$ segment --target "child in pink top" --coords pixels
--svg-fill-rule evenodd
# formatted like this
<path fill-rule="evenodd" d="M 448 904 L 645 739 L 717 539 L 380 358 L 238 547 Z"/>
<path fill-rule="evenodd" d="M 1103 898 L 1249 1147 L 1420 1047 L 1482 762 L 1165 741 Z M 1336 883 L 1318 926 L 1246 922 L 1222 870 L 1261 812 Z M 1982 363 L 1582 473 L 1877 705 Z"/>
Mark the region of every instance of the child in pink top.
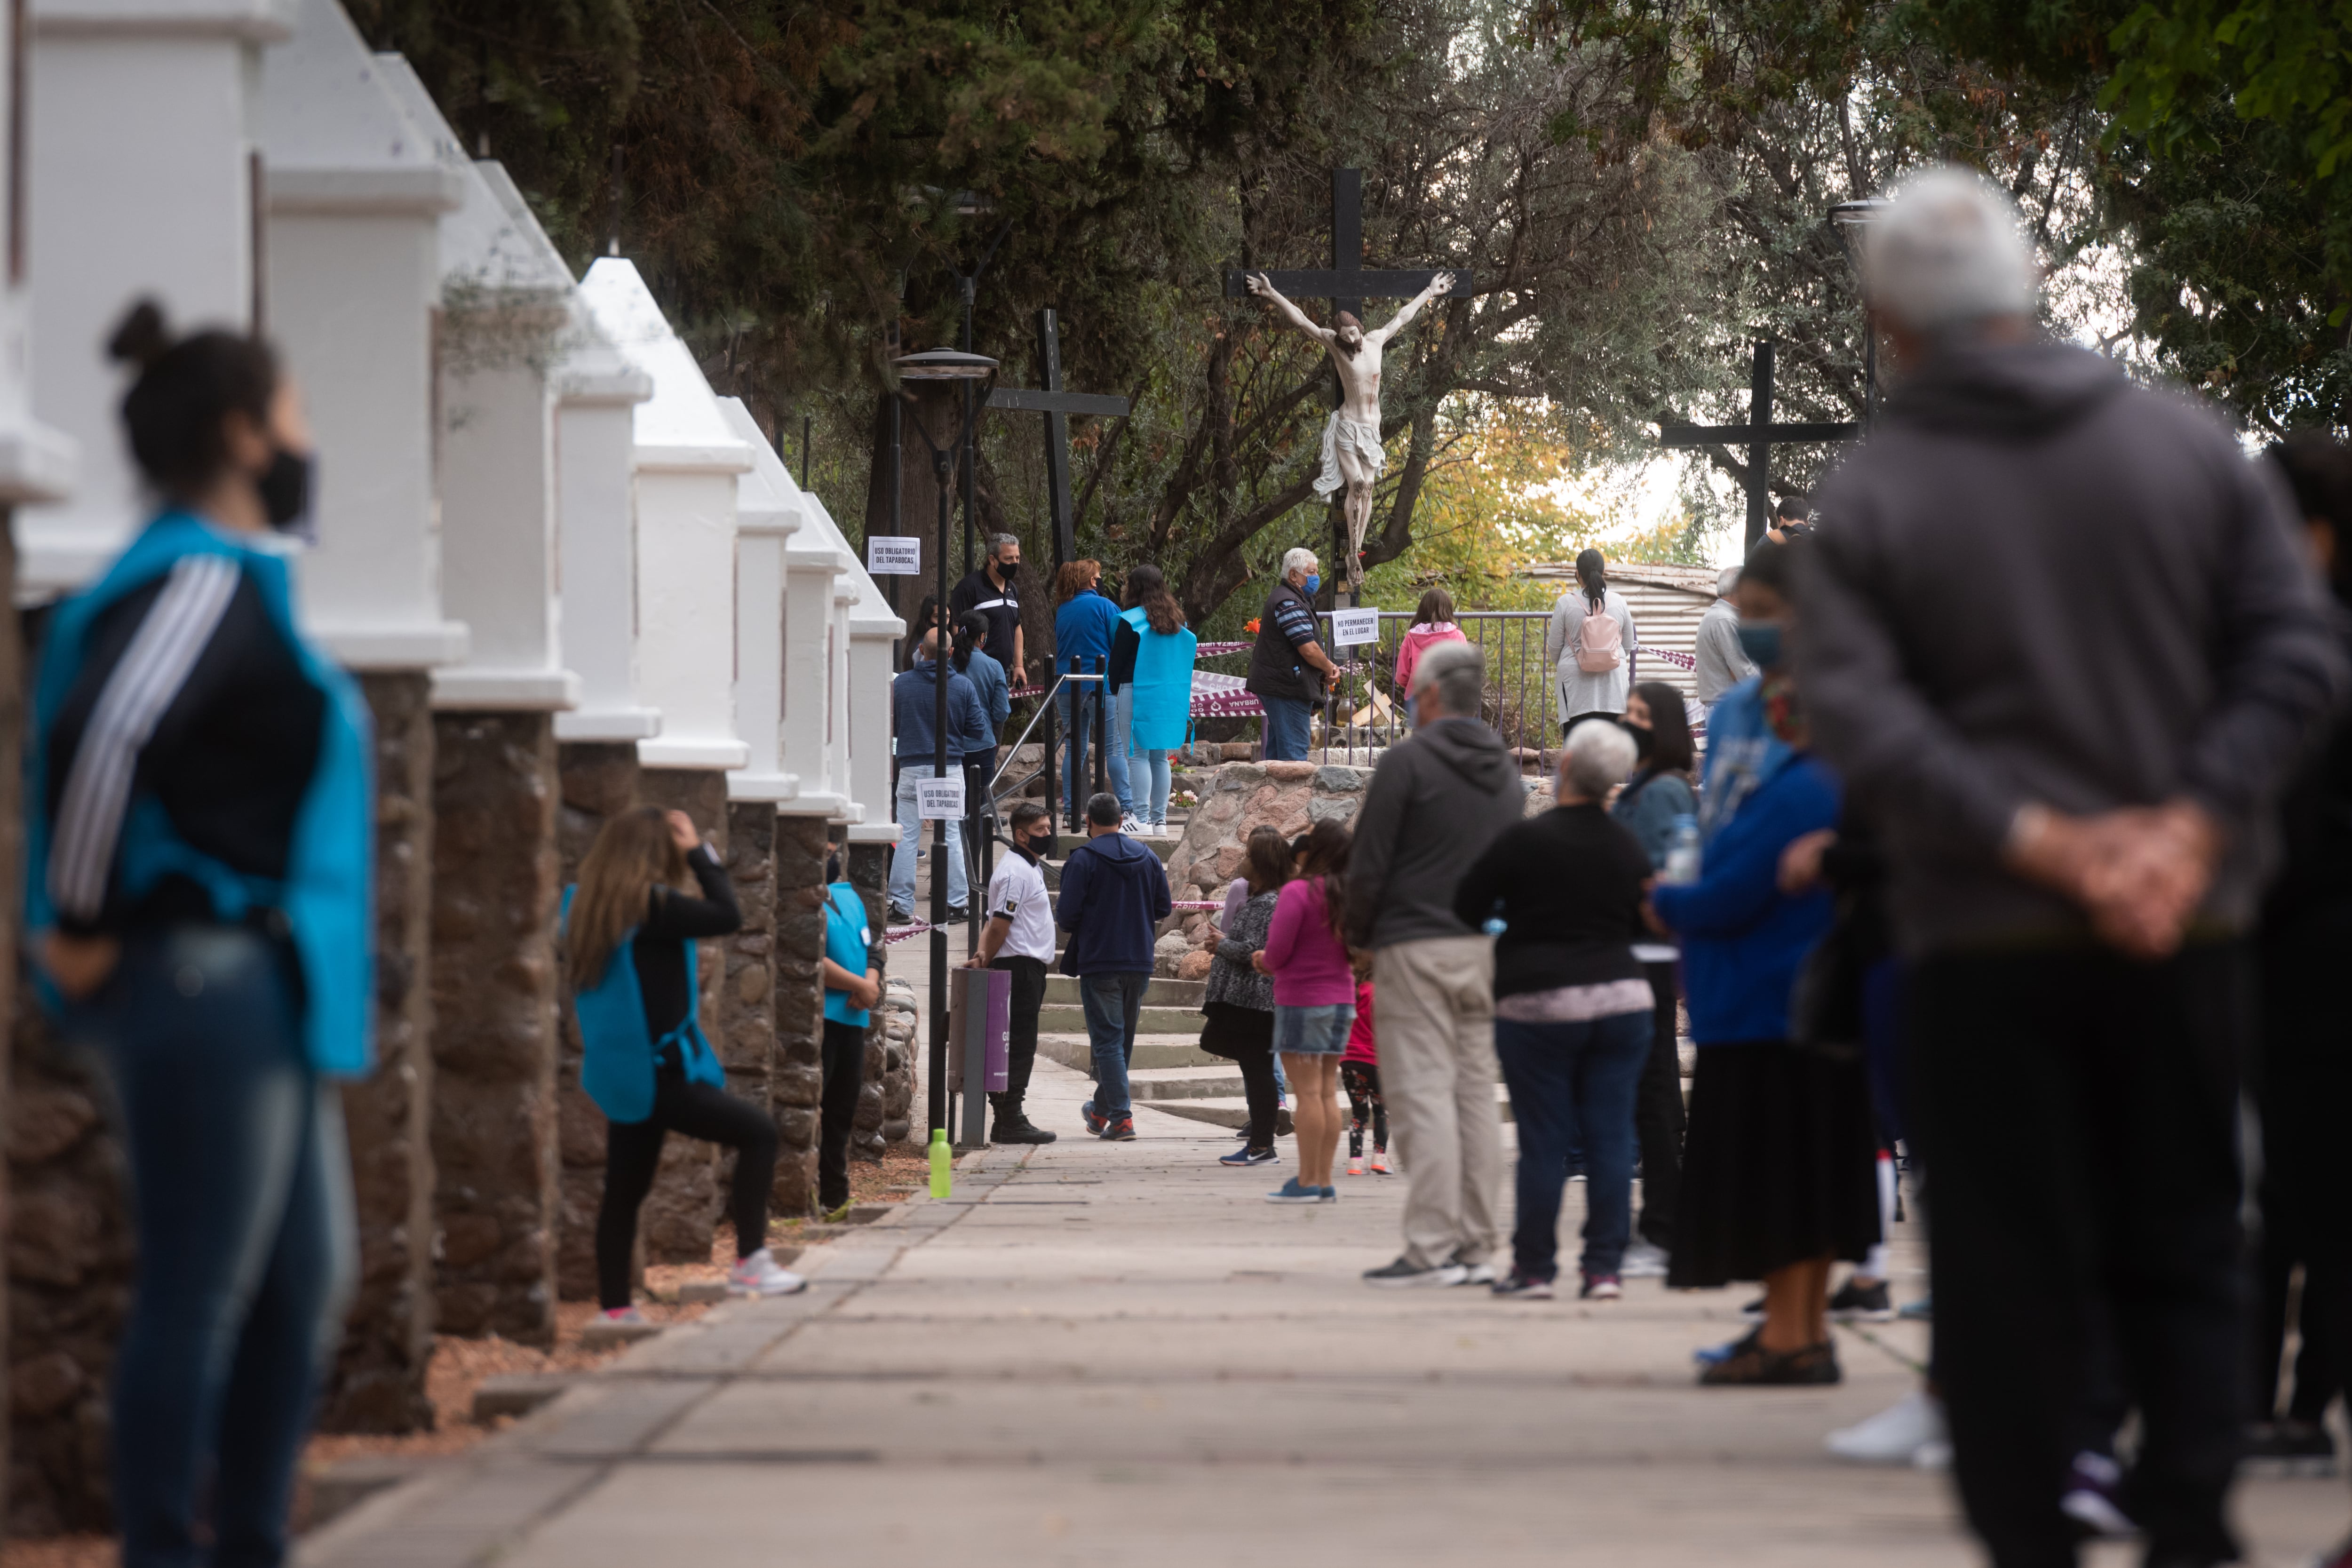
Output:
<path fill-rule="evenodd" d="M 1358 979 L 1354 1018 L 1340 1066 L 1340 1081 L 1349 1105 L 1348 1174 L 1365 1174 L 1363 1135 L 1369 1120 L 1374 1140 L 1370 1168 L 1374 1173 L 1390 1173 L 1386 1154 L 1388 1126 L 1380 1079 L 1373 1022 L 1373 984 L 1369 979 Z"/>
<path fill-rule="evenodd" d="M 1433 647 L 1444 642 L 1469 640 L 1453 619 L 1455 610 L 1449 595 L 1441 587 L 1432 587 L 1423 595 L 1413 621 L 1402 638 L 1394 667 L 1395 691 L 1400 700 L 1411 703 L 1412 674 L 1422 657 Z"/>
<path fill-rule="evenodd" d="M 1329 1180 L 1340 1119 L 1336 1096 L 1339 1063 L 1355 1015 L 1356 981 L 1347 947 L 1338 932 L 1337 912 L 1346 905 L 1345 872 L 1351 841 L 1348 829 L 1334 821 L 1318 822 L 1305 837 L 1297 877 L 1280 890 L 1265 947 L 1252 957 L 1255 966 L 1274 978 L 1274 1044 L 1298 1100 L 1294 1114 L 1300 1170 L 1267 1200 L 1286 1204 L 1337 1201 Z"/>

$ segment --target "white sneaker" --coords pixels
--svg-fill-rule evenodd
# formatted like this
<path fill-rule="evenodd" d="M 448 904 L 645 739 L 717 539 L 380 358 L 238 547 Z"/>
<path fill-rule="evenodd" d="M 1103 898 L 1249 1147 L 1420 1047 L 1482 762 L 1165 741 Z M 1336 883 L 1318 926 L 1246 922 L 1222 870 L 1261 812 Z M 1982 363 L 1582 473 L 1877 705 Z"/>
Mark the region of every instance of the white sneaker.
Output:
<path fill-rule="evenodd" d="M 1453 1263 L 1463 1269 L 1463 1277 L 1459 1283 L 1466 1285 L 1483 1285 L 1493 1286 L 1499 1278 L 1498 1271 L 1491 1262 L 1482 1262 L 1475 1264 L 1463 1263 L 1457 1257 Z"/>
<path fill-rule="evenodd" d="M 1144 837 L 1149 835 L 1150 830 L 1147 825 L 1131 815 L 1123 819 L 1119 831 L 1124 835 L 1129 837 Z"/>
<path fill-rule="evenodd" d="M 790 1295 L 803 1290 L 808 1283 L 804 1279 L 775 1264 L 768 1249 L 764 1247 L 740 1260 L 730 1269 L 727 1283 L 730 1295 L 758 1297 Z"/>
<path fill-rule="evenodd" d="M 1360 1176 L 1365 1173 L 1364 1161 L 1362 1155 L 1351 1155 L 1349 1159 L 1345 1173 L 1352 1176 Z"/>
<path fill-rule="evenodd" d="M 1830 1455 L 1853 1463 L 1888 1465 L 1916 1465 L 1922 1451 L 1931 1445 L 1947 1443 L 1948 1437 L 1941 1404 L 1925 1392 L 1916 1390 L 1900 1402 L 1855 1425 L 1829 1434 L 1824 1442 Z"/>
<path fill-rule="evenodd" d="M 1622 1258 L 1619 1274 L 1621 1278 L 1664 1278 L 1668 1274 L 1669 1255 L 1651 1242 L 1637 1240 L 1628 1246 Z"/>

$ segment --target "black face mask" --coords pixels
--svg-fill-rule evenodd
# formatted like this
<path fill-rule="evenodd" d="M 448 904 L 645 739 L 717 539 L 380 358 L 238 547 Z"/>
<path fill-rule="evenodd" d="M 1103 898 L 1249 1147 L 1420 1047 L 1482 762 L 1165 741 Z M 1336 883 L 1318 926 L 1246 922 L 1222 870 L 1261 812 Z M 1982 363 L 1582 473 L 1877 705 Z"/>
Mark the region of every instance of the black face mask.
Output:
<path fill-rule="evenodd" d="M 313 459 L 310 455 L 298 453 L 280 447 L 275 452 L 270 466 L 257 479 L 257 487 L 269 527 L 311 542 L 316 542 L 316 522 L 310 515 Z"/>
<path fill-rule="evenodd" d="M 1055 847 L 1056 836 L 1051 832 L 1014 838 L 1013 845 L 1016 850 L 1034 862 L 1050 858 Z"/>
<path fill-rule="evenodd" d="M 1018 575 L 1020 569 L 1020 562 L 1014 561 L 999 562 L 996 565 L 997 574 L 1004 580 L 1010 581 Z"/>
<path fill-rule="evenodd" d="M 1645 764 L 1650 759 L 1654 751 L 1654 738 L 1653 730 L 1649 727 L 1636 725 L 1620 717 L 1618 721 L 1620 725 L 1635 742 L 1637 761 Z"/>

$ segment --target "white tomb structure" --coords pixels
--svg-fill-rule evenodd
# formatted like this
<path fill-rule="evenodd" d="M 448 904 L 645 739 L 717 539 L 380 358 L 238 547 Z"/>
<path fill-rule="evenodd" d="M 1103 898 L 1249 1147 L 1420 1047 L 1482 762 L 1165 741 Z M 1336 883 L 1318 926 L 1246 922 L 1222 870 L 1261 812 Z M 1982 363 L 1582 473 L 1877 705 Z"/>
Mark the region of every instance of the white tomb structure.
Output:
<path fill-rule="evenodd" d="M 441 219 L 463 203 L 467 178 L 443 163 L 399 100 L 386 72 L 333 0 L 301 0 L 293 37 L 264 57 L 259 120 L 267 167 L 267 325 L 304 389 L 320 459 L 313 498 L 319 539 L 299 565 L 304 615 L 317 635 L 343 662 L 359 670 L 423 670 L 465 658 L 467 628 L 444 615 L 435 487 L 433 313 L 441 298 Z"/>
<path fill-rule="evenodd" d="M 463 189 L 462 203 L 440 222 L 437 435 L 443 604 L 470 629 L 467 660 L 433 672 L 433 705 L 439 710 L 555 710 L 577 705 L 582 683 L 563 664 L 559 616 L 555 402 L 550 378 L 570 321 L 573 279 L 562 258 L 520 199 L 500 164 L 470 161 L 408 62 L 397 55 L 378 55 L 383 78 Z"/>
<path fill-rule="evenodd" d="M 719 411 L 753 461 L 738 479 L 735 627 L 736 643 L 735 726 L 749 748 L 749 765 L 728 775 L 730 800 L 775 802 L 780 810 L 802 814 L 810 809 L 801 794 L 808 784 L 822 784 L 822 775 L 806 778 L 787 767 L 787 722 L 805 720 L 803 715 L 786 716 L 786 696 L 793 655 L 787 590 L 787 566 L 801 518 L 778 459 L 740 398 L 718 398 Z M 824 799 L 821 789 L 815 800 L 822 815 Z"/>
<path fill-rule="evenodd" d="M 652 380 L 653 395 L 633 410 L 638 680 L 639 700 L 661 712 L 661 732 L 637 742 L 640 765 L 655 769 L 737 769 L 751 763 L 751 749 L 734 731 L 734 592 L 738 477 L 752 468 L 751 451 L 729 425 L 690 351 L 671 329 L 632 262 L 610 256 L 593 263 L 579 288 L 600 329 L 625 359 Z"/>
<path fill-rule="evenodd" d="M 837 647 L 847 650 L 835 679 L 839 682 L 835 710 L 837 726 L 829 788 L 845 799 L 838 819 L 848 823 L 847 840 L 854 844 L 895 844 L 898 837 L 891 773 L 892 740 L 891 684 L 896 676 L 895 647 L 908 628 L 847 545 L 846 538 L 815 493 L 801 491 L 804 536 L 826 541 L 849 564 L 835 586 Z"/>
<path fill-rule="evenodd" d="M 176 327 L 253 324 L 257 285 L 251 246 L 257 180 L 253 91 L 265 46 L 289 35 L 294 0 L 32 0 L 25 11 L 26 233 L 11 237 L 6 335 L 12 351 L 3 383 L 26 378 L 20 281 L 38 279 L 30 305 L 31 405 L 55 432 L 0 408 L 0 482 L 17 500 L 51 500 L 16 512 L 19 595 L 38 600 L 86 583 L 118 552 L 151 510 L 117 426 L 121 376 L 104 358 L 104 339 L 136 297 L 155 296 Z M 78 446 L 80 460 L 70 499 L 59 500 Z"/>
<path fill-rule="evenodd" d="M 566 355 L 556 369 L 556 447 L 563 661 L 582 680 L 579 705 L 554 719 L 559 742 L 633 742 L 657 736 L 663 728 L 660 710 L 641 701 L 639 683 L 634 414 L 653 394 L 652 378 L 624 357 L 603 333 L 583 299 L 574 294 Z"/>

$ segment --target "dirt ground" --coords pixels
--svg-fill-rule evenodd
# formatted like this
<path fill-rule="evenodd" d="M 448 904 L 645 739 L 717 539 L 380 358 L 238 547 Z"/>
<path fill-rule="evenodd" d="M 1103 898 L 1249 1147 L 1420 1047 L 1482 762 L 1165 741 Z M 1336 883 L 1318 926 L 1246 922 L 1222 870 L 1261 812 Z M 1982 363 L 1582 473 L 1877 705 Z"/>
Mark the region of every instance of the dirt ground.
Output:
<path fill-rule="evenodd" d="M 475 1391 L 487 1378 L 511 1373 L 591 1371 L 621 1354 L 621 1349 L 589 1351 L 580 1344 L 581 1331 L 596 1311 L 593 1302 L 559 1303 L 556 1344 L 547 1352 L 500 1339 L 471 1340 L 438 1335 L 427 1376 L 427 1392 L 440 1415 L 436 1430 L 398 1436 L 321 1435 L 310 1440 L 303 1466 L 310 1472 L 358 1457 L 428 1457 L 458 1453 L 500 1430 L 511 1418 L 477 1426 L 470 1415 Z M 732 1237 L 722 1228 L 709 1263 L 648 1267 L 641 1311 L 657 1324 L 691 1321 L 708 1311 L 708 1306 L 677 1304 L 679 1288 L 691 1280 L 720 1279 L 733 1260 Z M 107 1536 L 79 1535 L 0 1542 L 0 1568 L 109 1568 L 117 1559 L 113 1540 Z M 880 1163 L 854 1161 L 850 1168 L 853 1204 L 900 1203 L 928 1179 L 928 1162 L 920 1151 L 887 1153 Z M 769 1241 L 780 1258 L 838 1233 L 837 1229 L 801 1218 L 772 1222 Z"/>

